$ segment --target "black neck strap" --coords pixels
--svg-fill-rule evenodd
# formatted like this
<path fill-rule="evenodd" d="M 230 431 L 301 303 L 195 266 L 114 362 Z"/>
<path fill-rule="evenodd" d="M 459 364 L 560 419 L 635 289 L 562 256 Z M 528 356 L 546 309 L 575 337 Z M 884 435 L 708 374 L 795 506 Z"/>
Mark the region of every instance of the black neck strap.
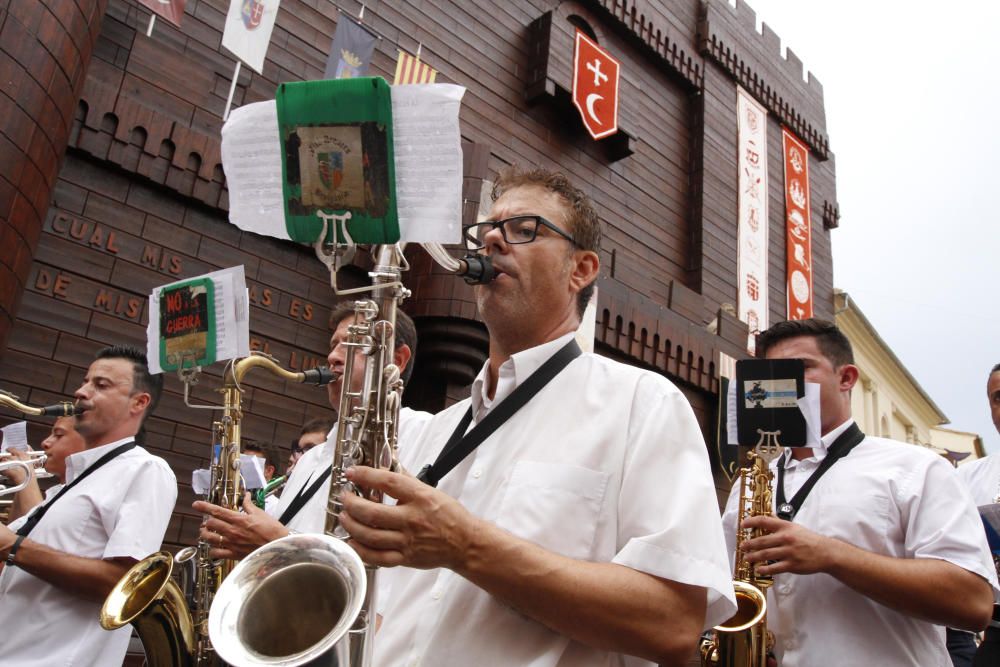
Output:
<path fill-rule="evenodd" d="M 583 353 L 574 338 L 552 356 L 523 382 L 478 424 L 466 434 L 466 430 L 472 419 L 472 410 L 470 406 L 434 463 L 426 465 L 417 476 L 421 481 L 436 487 L 439 481 L 541 390 L 572 361 Z"/>
<path fill-rule="evenodd" d="M 308 487 L 304 486 L 301 488 L 296 496 L 286 508 L 280 517 L 279 522 L 283 525 L 287 525 L 297 514 L 302 508 L 315 494 L 323 483 L 330 477 L 332 470 L 332 466 L 327 466 L 323 472 Z"/>
<path fill-rule="evenodd" d="M 61 497 L 91 474 L 116 457 L 136 446 L 135 441 L 130 441 L 119 446 L 101 456 L 97 461 L 88 467 L 70 483 L 66 485 L 47 503 L 34 512 L 17 531 L 17 535 L 24 537 L 28 535 L 50 509 Z"/>
<path fill-rule="evenodd" d="M 784 490 L 785 457 L 780 458 L 778 464 L 777 503 L 777 516 L 790 522 L 798 512 L 811 490 L 823 475 L 839 460 L 847 456 L 851 451 L 855 447 L 865 439 L 865 435 L 855 422 L 850 425 L 830 446 L 824 459 L 791 500 L 787 502 Z"/>

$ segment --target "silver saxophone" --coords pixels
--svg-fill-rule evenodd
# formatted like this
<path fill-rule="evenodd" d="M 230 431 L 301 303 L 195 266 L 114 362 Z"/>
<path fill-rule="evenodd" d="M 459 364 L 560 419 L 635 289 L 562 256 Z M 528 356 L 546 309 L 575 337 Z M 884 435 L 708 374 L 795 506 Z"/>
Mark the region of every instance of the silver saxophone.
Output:
<path fill-rule="evenodd" d="M 364 564 L 346 541 L 349 537 L 341 525 L 341 493 L 352 493 L 382 503 L 382 492 L 356 487 L 346 478 L 346 470 L 356 464 L 391 470 L 397 469 L 396 448 L 403 381 L 394 362 L 396 314 L 400 304 L 410 293 L 402 284 L 401 273 L 408 267 L 400 244 L 379 246 L 371 286 L 338 293 L 371 291 L 371 298 L 355 301 L 355 315 L 344 344 L 350 349 L 346 357 L 340 400 L 324 534 L 292 534 L 263 546 L 244 559 L 220 586 L 210 611 L 209 632 L 214 648 L 225 661 L 239 666 L 266 665 L 289 667 L 303 664 L 366 667 L 372 663 L 377 567 Z M 492 281 L 495 273 L 487 256 L 471 256 L 457 261 L 438 245 L 427 250 L 438 263 L 474 284 Z M 357 349 L 362 350 L 366 370 L 360 387 L 350 386 Z"/>

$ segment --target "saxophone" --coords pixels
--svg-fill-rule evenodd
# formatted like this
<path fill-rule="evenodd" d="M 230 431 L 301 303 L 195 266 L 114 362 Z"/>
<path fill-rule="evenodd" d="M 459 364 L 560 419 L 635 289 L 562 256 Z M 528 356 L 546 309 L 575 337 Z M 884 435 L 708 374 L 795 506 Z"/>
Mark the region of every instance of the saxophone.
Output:
<path fill-rule="evenodd" d="M 233 560 L 215 560 L 210 557 L 211 545 L 200 538 L 197 546 L 184 548 L 175 557 L 166 552 L 155 553 L 133 566 L 115 586 L 102 607 L 100 623 L 105 630 L 114 630 L 132 622 L 142 642 L 149 667 L 198 667 L 223 664 L 214 651 L 208 632 L 208 617 L 212 601 L 221 583 L 231 572 L 235 564 Z M 213 452 L 208 501 L 237 512 L 242 504 L 244 490 L 240 473 L 240 448 L 243 390 L 241 383 L 246 374 L 254 368 L 262 368 L 286 381 L 322 385 L 331 382 L 333 375 L 324 367 L 297 373 L 283 369 L 270 357 L 260 352 L 229 364 L 224 378 L 222 416 L 213 423 L 213 442 L 218 443 L 218 455 Z M 186 569 L 180 573 L 181 584 L 170 576 L 176 564 Z"/>
<path fill-rule="evenodd" d="M 77 407 L 71 402 L 62 402 L 48 406 L 38 407 L 30 406 L 20 402 L 17 396 L 7 391 L 0 390 L 0 405 L 11 408 L 25 415 L 38 416 L 54 416 L 59 417 L 74 416 L 79 413 Z"/>
<path fill-rule="evenodd" d="M 780 455 L 782 449 L 777 443 L 778 432 L 760 432 L 761 437 L 754 450 L 748 452 L 748 465 L 739 470 L 739 508 L 737 528 L 737 542 L 734 570 L 734 583 L 737 611 L 731 618 L 714 628 L 715 632 L 712 638 L 703 640 L 700 647 L 701 663 L 704 667 L 766 667 L 768 651 L 773 647 L 773 636 L 768 632 L 766 622 L 766 592 L 773 582 L 771 575 L 758 574 L 755 565 L 746 561 L 741 545 L 745 541 L 764 534 L 760 529 L 741 528 L 743 523 L 749 517 L 772 514 L 772 496 L 773 474 L 770 470 L 770 462 Z"/>
<path fill-rule="evenodd" d="M 324 535 L 293 534 L 263 546 L 242 560 L 220 589 L 211 610 L 210 636 L 220 655 L 230 664 L 295 666 L 317 659 L 344 667 L 363 667 L 370 664 L 373 647 L 376 567 L 364 565 L 350 546 L 340 523 L 340 493 L 351 492 L 381 503 L 382 492 L 357 488 L 346 479 L 346 470 L 354 464 L 394 470 L 397 466 L 395 452 L 402 383 L 399 368 L 394 364 L 396 311 L 399 304 L 408 294 L 400 279 L 403 257 L 398 245 L 381 246 L 373 277 L 372 298 L 355 301 L 355 318 L 344 343 L 348 348 L 343 376 Z M 350 386 L 357 348 L 363 352 L 366 365 L 361 388 Z"/>

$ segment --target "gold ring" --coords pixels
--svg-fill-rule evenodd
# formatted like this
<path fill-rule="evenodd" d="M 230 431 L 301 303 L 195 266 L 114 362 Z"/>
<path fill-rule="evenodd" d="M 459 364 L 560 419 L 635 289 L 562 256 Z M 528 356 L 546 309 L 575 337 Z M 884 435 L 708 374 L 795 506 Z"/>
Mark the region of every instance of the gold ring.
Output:
<path fill-rule="evenodd" d="M 224 540 L 224 538 L 222 534 L 219 534 L 219 547 L 222 548 Z"/>

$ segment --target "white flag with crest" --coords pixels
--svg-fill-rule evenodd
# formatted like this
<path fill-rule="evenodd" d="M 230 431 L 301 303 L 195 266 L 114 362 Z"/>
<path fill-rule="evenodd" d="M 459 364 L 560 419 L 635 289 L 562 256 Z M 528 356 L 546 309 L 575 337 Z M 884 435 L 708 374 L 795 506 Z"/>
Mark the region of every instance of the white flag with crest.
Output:
<path fill-rule="evenodd" d="M 231 0 L 221 45 L 258 73 L 262 73 L 265 57 L 278 11 L 279 0 Z"/>

